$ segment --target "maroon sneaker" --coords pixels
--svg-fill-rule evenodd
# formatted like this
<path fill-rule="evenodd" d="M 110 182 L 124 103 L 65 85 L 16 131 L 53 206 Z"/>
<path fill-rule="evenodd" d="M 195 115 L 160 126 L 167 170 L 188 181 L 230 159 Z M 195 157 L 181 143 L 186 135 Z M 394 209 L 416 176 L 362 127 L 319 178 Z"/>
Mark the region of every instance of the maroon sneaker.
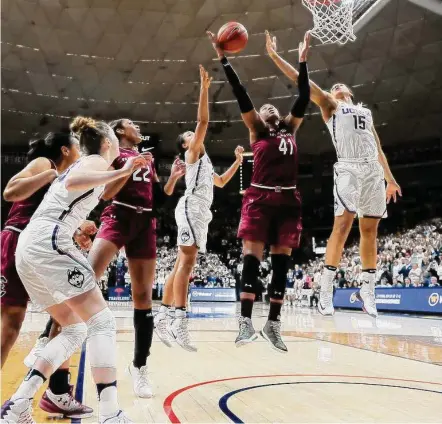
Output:
<path fill-rule="evenodd" d="M 73 386 L 70 386 L 69 392 L 64 394 L 58 395 L 55 394 L 48 388 L 43 395 L 39 403 L 39 407 L 43 410 L 47 412 L 49 416 L 54 417 L 76 418 L 78 419 L 91 417 L 93 413 L 93 409 L 78 402 L 72 395 L 73 390 Z"/>

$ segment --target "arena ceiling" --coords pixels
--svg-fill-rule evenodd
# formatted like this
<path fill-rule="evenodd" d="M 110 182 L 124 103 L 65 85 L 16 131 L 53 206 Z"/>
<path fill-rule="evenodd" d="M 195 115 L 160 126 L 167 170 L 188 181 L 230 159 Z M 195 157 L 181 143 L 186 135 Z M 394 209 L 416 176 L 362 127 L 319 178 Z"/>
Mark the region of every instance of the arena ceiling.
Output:
<path fill-rule="evenodd" d="M 78 113 L 107 119 L 129 117 L 140 124 L 144 133 L 158 133 L 165 151 L 173 149 L 178 132 L 195 126 L 198 95 L 198 63 L 205 65 L 215 79 L 210 91 L 211 125 L 207 143 L 212 154 L 229 155 L 237 143 L 247 144 L 247 132 L 240 120 L 239 110 L 205 33 L 208 29 L 216 32 L 226 21 L 240 21 L 249 30 L 249 44 L 241 54 L 232 59 L 232 63 L 247 87 L 256 106 L 268 101 L 278 106 L 283 113 L 288 111 L 296 91 L 265 54 L 264 30 L 268 29 L 278 37 L 278 49 L 292 64 L 297 62 L 297 43 L 312 25 L 311 14 L 296 0 L 2 0 L 2 144 L 23 144 L 35 134 L 57 129 Z M 373 109 L 378 130 L 385 144 L 442 136 L 442 17 L 416 4 L 416 0 L 378 0 L 386 6 L 357 32 L 358 40 L 343 47 L 313 43 L 309 63 L 312 79 L 328 89 L 336 80 L 352 85 L 358 99 Z M 331 144 L 316 107 L 312 105 L 308 119 L 299 134 L 300 152 L 313 154 L 331 149 Z M 367 0 L 357 0 L 359 15 L 365 10 Z M 420 0 L 423 4 L 433 0 Z"/>

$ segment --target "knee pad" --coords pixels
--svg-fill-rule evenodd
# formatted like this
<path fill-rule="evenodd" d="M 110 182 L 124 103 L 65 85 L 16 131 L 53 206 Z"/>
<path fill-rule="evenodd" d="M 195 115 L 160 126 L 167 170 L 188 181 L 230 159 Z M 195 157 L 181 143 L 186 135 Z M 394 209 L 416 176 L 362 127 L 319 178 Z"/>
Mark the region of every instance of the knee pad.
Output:
<path fill-rule="evenodd" d="M 290 256 L 282 254 L 271 254 L 272 270 L 273 272 L 271 282 L 269 285 L 268 291 L 270 298 L 282 300 L 284 297 L 286 286 L 288 268 L 289 266 Z"/>
<path fill-rule="evenodd" d="M 61 364 L 71 357 L 74 352 L 81 347 L 87 336 L 87 326 L 83 323 L 79 323 L 64 327 L 63 327 L 60 333 L 55 338 L 51 340 L 41 353 L 40 357 L 52 365 L 54 371 L 59 368 Z"/>
<path fill-rule="evenodd" d="M 108 307 L 107 307 L 90 318 L 86 323 L 88 331 L 88 340 L 89 360 L 92 368 L 116 368 L 116 322 L 114 316 Z"/>
<path fill-rule="evenodd" d="M 241 279 L 241 291 L 243 292 L 255 294 L 257 290 L 259 269 L 260 263 L 259 259 L 253 255 L 245 255 L 243 262 L 243 267 Z"/>

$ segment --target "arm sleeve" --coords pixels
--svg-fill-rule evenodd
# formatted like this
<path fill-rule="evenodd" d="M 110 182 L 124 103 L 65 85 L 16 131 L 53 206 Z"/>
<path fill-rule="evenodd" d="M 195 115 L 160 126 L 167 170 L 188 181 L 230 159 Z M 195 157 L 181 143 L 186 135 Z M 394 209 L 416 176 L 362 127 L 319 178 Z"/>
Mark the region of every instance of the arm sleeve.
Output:
<path fill-rule="evenodd" d="M 303 118 L 310 99 L 310 88 L 308 72 L 307 62 L 301 62 L 299 65 L 298 88 L 299 92 L 299 96 L 295 101 L 291 109 L 291 113 L 293 117 L 299 118 Z"/>
<path fill-rule="evenodd" d="M 246 88 L 242 84 L 238 76 L 225 56 L 220 60 L 227 78 L 232 87 L 233 92 L 238 102 L 241 112 L 242 113 L 246 113 L 251 111 L 255 108 L 248 94 Z"/>

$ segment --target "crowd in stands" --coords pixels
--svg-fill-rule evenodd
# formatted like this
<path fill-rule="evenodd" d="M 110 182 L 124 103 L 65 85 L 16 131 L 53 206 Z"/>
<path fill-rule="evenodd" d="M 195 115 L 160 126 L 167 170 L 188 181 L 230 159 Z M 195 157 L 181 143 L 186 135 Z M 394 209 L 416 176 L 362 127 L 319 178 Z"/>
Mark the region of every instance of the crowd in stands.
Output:
<path fill-rule="evenodd" d="M 380 237 L 378 243 L 377 285 L 381 287 L 432 287 L 442 285 L 442 264 L 441 260 L 442 246 L 442 219 L 435 219 L 405 231 Z M 345 250 L 338 270 L 336 275 L 335 286 L 341 288 L 359 287 L 361 284 L 362 267 L 360 259 L 358 245 L 354 244 Z M 304 287 L 310 288 L 319 283 L 320 274 L 324 265 L 323 258 L 316 258 L 303 266 L 305 277 Z"/>

